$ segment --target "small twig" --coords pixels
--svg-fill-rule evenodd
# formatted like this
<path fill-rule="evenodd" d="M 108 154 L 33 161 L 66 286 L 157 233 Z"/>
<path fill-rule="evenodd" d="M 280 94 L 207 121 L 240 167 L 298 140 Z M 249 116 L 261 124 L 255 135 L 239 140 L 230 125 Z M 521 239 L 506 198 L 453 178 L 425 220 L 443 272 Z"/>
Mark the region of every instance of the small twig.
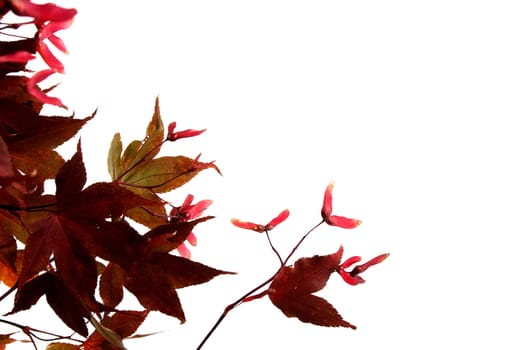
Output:
<path fill-rule="evenodd" d="M 274 246 L 270 238 L 268 230 L 265 230 L 265 233 L 268 241 L 270 245 L 270 246 L 277 256 L 280 262 L 280 265 L 283 266 L 284 264 L 283 260 L 282 260 L 281 256 L 277 250 Z"/>
<path fill-rule="evenodd" d="M 0 297 L 0 302 L 1 302 L 8 296 L 18 288 L 18 284 L 19 280 L 18 278 L 13 285 L 12 287 L 3 294 Z"/>
<path fill-rule="evenodd" d="M 283 265 L 284 265 L 289 261 L 292 256 L 303 242 L 310 234 L 312 232 L 322 224 L 324 223 L 324 220 L 323 220 L 317 224 L 312 228 L 305 234 L 291 251 L 287 257 L 284 261 Z"/>

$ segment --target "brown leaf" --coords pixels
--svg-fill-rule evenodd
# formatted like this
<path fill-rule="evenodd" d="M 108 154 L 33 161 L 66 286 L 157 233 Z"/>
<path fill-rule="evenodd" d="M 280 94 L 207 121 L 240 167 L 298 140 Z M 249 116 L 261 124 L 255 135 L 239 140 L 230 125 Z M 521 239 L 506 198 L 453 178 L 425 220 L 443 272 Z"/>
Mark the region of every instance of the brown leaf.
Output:
<path fill-rule="evenodd" d="M 10 337 L 16 333 L 10 333 L 8 334 L 0 334 L 0 350 L 4 350 L 6 347 L 6 345 L 14 342 L 18 340 L 15 339 Z"/>
<path fill-rule="evenodd" d="M 117 306 L 121 302 L 123 298 L 123 293 L 124 273 L 119 265 L 113 263 L 109 263 L 104 270 L 102 274 L 100 279 L 100 283 L 99 292 L 103 302 L 107 306 L 113 308 Z"/>
<path fill-rule="evenodd" d="M 145 310 L 146 311 L 119 311 L 115 313 L 109 317 L 105 317 L 102 321 L 103 325 L 113 330 L 117 333 L 123 338 L 129 337 L 135 333 L 138 328 L 144 321 L 148 315 L 149 311 Z"/>

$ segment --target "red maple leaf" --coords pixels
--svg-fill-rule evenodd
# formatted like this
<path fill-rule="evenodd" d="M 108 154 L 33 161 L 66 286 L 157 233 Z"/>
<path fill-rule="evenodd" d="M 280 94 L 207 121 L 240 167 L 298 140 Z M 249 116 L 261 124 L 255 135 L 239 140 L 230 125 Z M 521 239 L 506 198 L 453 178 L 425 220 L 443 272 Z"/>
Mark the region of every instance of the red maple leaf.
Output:
<path fill-rule="evenodd" d="M 355 328 L 355 326 L 344 320 L 333 306 L 323 298 L 312 294 L 324 288 L 331 274 L 337 271 L 343 252 L 342 246 L 336 253 L 330 255 L 322 256 L 316 255 L 312 257 L 302 258 L 296 261 L 293 266 L 283 266 L 274 279 L 269 288 L 269 297 L 273 304 L 279 308 L 287 317 L 295 317 L 303 322 L 330 327 L 346 327 Z"/>

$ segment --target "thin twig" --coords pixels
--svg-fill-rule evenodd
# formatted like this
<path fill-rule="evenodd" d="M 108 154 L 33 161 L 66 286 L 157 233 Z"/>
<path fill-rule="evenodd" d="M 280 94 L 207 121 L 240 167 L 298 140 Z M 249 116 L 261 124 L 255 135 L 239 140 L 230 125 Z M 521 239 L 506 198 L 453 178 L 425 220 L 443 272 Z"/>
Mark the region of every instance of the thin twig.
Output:
<path fill-rule="evenodd" d="M 265 230 L 265 233 L 268 241 L 270 245 L 270 246 L 277 256 L 280 262 L 280 265 L 283 266 L 284 264 L 284 263 L 281 256 L 277 250 L 274 246 L 270 238 L 268 230 Z"/>

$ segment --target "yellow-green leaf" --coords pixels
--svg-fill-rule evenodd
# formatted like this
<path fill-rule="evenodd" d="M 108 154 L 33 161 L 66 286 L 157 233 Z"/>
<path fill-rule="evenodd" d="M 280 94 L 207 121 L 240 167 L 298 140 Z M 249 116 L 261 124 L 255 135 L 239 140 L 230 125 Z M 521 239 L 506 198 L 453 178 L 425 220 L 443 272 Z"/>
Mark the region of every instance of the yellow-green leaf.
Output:
<path fill-rule="evenodd" d="M 112 180 L 116 180 L 121 174 L 121 167 L 122 143 L 121 138 L 119 133 L 116 133 L 113 138 L 110 148 L 107 161 L 108 165 L 108 170 Z"/>
<path fill-rule="evenodd" d="M 150 189 L 156 193 L 164 193 L 175 189 L 183 185 L 193 178 L 203 168 L 198 168 L 194 166 L 195 160 L 184 156 L 176 156 L 174 157 L 162 157 L 145 162 L 137 166 L 130 177 L 126 179 L 126 184 L 136 187 L 146 188 Z"/>

